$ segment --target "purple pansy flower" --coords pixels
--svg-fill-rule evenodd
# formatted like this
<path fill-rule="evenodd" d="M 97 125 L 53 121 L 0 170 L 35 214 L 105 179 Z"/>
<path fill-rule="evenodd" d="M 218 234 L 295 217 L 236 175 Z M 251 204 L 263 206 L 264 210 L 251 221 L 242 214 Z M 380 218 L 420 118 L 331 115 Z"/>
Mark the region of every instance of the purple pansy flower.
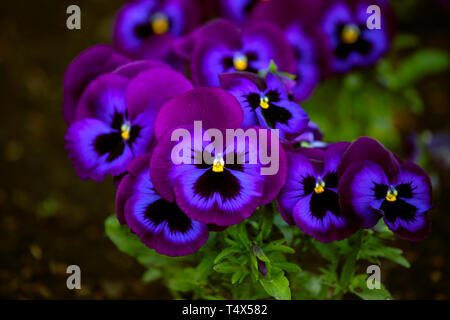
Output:
<path fill-rule="evenodd" d="M 63 116 L 66 123 L 70 125 L 74 120 L 79 100 L 85 89 L 89 84 L 93 80 L 102 74 L 114 71 L 118 67 L 131 61 L 126 57 L 116 52 L 110 45 L 100 44 L 91 47 L 80 53 L 69 65 L 65 73 L 63 83 L 64 90 L 63 101 Z"/>
<path fill-rule="evenodd" d="M 193 0 L 136 0 L 128 3 L 123 6 L 118 13 L 115 23 L 114 32 L 114 44 L 120 51 L 134 58 L 151 58 L 160 59 L 167 58 L 171 50 L 174 39 L 181 36 L 186 33 L 198 24 L 200 19 L 198 7 Z"/>
<path fill-rule="evenodd" d="M 227 226 L 241 222 L 250 216 L 256 208 L 272 201 L 276 196 L 284 182 L 286 174 L 286 163 L 285 154 L 276 136 L 266 129 L 267 136 L 259 139 L 259 141 L 245 139 L 232 143 L 223 142 L 222 150 L 208 149 L 209 142 L 205 142 L 203 136 L 208 137 L 208 129 L 214 129 L 226 137 L 226 129 L 237 129 L 241 127 L 243 116 L 239 103 L 232 95 L 219 88 L 198 88 L 178 96 L 166 103 L 160 111 L 155 122 L 155 134 L 158 139 L 158 143 L 152 154 L 150 169 L 151 178 L 158 193 L 165 199 L 171 202 L 175 201 L 190 218 L 203 223 Z M 263 142 L 272 151 L 271 145 L 279 147 L 279 158 L 275 159 L 278 169 L 274 175 L 261 175 L 261 168 L 268 166 L 260 161 L 250 162 L 251 157 L 258 153 Z M 182 154 L 189 161 L 175 164 L 171 155 L 177 143 L 171 139 L 174 129 L 186 129 L 194 139 L 189 139 L 188 154 Z M 204 161 L 193 162 L 203 153 L 211 157 L 211 165 Z M 201 137 L 195 134 L 194 121 L 202 121 Z M 261 128 L 255 127 L 256 133 Z"/>
<path fill-rule="evenodd" d="M 318 54 L 314 38 L 314 30 L 310 30 L 312 26 L 316 24 L 314 18 L 319 11 L 320 1 L 300 0 L 272 0 L 270 1 L 262 1 L 255 7 L 250 16 L 250 20 L 253 22 L 267 21 L 275 24 L 282 29 L 287 39 L 293 48 L 296 60 L 296 66 L 295 71 L 296 79 L 289 91 L 295 101 L 303 101 L 307 99 L 318 85 L 320 78 L 320 70 L 318 62 Z"/>
<path fill-rule="evenodd" d="M 130 228 L 149 248 L 153 248 L 156 252 L 173 257 L 187 255 L 197 251 L 200 247 L 206 243 L 209 233 L 206 225 L 190 219 L 183 212 L 175 203 L 162 199 L 155 190 L 151 181 L 149 172 L 150 154 L 148 153 L 139 156 L 129 163 L 127 173 L 119 185 L 116 197 L 117 218 L 122 224 L 126 223 Z"/>
<path fill-rule="evenodd" d="M 389 49 L 392 36 L 392 13 L 388 1 L 378 0 L 371 1 L 337 0 L 325 8 L 321 23 L 320 38 L 321 50 L 324 54 L 325 72 L 327 74 L 335 72 L 339 73 L 346 72 L 356 67 L 366 67 L 372 65 L 384 55 Z M 370 5 L 378 5 L 381 9 L 380 17 L 381 21 L 381 29 L 368 29 L 366 24 L 369 17 L 367 10 Z"/>
<path fill-rule="evenodd" d="M 429 233 L 431 229 L 431 221 L 427 215 L 428 211 L 432 208 L 432 189 L 429 177 L 420 167 L 411 162 L 400 163 L 397 157 L 390 152 L 374 139 L 363 137 L 355 141 L 344 154 L 339 169 L 340 181 L 338 191 L 343 212 L 350 224 L 355 227 L 370 228 L 374 226 L 381 217 L 389 228 L 399 237 L 413 241 L 423 240 Z"/>
<path fill-rule="evenodd" d="M 242 126 L 249 126 L 258 125 L 265 128 L 274 129 L 278 129 L 280 138 L 284 140 L 293 140 L 305 131 L 309 121 L 307 113 L 296 103 L 290 100 L 285 87 L 278 77 L 272 73 L 267 74 L 265 79 L 250 73 L 239 72 L 219 75 L 221 87 L 235 96 L 240 103 L 244 113 L 244 119 Z"/>
<path fill-rule="evenodd" d="M 346 222 L 339 204 L 338 189 L 339 181 L 337 171 L 341 158 L 349 143 L 341 142 L 328 146 L 326 150 L 304 148 L 296 152 L 288 152 L 288 178 L 277 199 L 277 205 L 282 216 L 287 223 L 296 225 L 303 231 L 319 241 L 328 242 L 345 239 L 355 232 Z"/>
<path fill-rule="evenodd" d="M 190 90 L 193 86 L 182 74 L 167 68 L 156 67 L 139 73 L 132 79 L 128 78 L 149 64 L 143 61 L 137 66 L 133 64 L 119 69 L 117 73 L 106 74 L 99 77 L 88 86 L 80 100 L 75 121 L 69 128 L 66 135 L 67 148 L 77 173 L 83 179 L 103 180 L 106 174 L 115 176 L 124 173 L 130 160 L 143 153 L 147 152 L 153 139 L 153 123 L 157 113 L 162 104 L 177 94 Z"/>
<path fill-rule="evenodd" d="M 243 71 L 255 73 L 268 68 L 272 59 L 276 63 L 280 71 L 291 73 L 295 72 L 295 62 L 293 50 L 281 31 L 276 26 L 266 23 L 256 23 L 241 29 L 230 21 L 220 19 L 209 23 L 178 40 L 175 46 L 175 51 L 184 58 L 189 59 L 193 82 L 198 86 L 219 86 L 219 74 L 228 72 Z"/>

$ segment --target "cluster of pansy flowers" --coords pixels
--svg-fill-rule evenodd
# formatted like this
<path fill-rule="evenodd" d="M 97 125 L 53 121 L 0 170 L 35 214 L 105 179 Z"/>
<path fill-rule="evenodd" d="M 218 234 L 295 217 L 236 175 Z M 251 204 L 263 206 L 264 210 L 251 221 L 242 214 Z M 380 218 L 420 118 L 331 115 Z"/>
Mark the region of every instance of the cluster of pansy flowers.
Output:
<path fill-rule="evenodd" d="M 415 241 L 424 239 L 430 232 L 431 222 L 427 215 L 431 207 L 431 183 L 426 173 L 414 163 L 404 162 L 378 142 L 364 136 L 353 142 L 324 143 L 319 128 L 298 104 L 308 98 L 321 79 L 331 75 L 374 64 L 388 50 L 392 33 L 392 14 L 388 1 L 378 0 L 271 0 L 267 1 L 245 0 L 198 1 L 190 0 L 130 0 L 125 3 L 116 16 L 112 45 L 96 45 L 83 52 L 69 65 L 64 78 L 63 116 L 67 124 L 66 146 L 77 174 L 83 179 L 103 180 L 107 174 L 113 176 L 117 185 L 116 206 L 118 220 L 129 227 L 146 245 L 161 254 L 176 256 L 191 254 L 204 245 L 210 232 L 219 232 L 250 217 L 257 208 L 275 201 L 283 219 L 319 241 L 328 242 L 345 239 L 361 228 L 373 228 L 381 218 L 398 237 Z M 257 141 L 256 150 L 261 143 L 279 145 L 278 170 L 274 175 L 261 175 L 262 162 L 228 164 L 226 158 L 248 158 L 248 145 L 224 143 L 226 152 L 217 154 L 202 141 L 193 141 L 190 158 L 208 151 L 214 160 L 212 164 L 185 163 L 175 164 L 170 157 L 176 142 L 171 139 L 173 130 L 183 128 L 192 133 L 194 121 L 202 121 L 202 130 L 215 129 L 223 133 L 228 129 L 269 129 L 268 141 Z M 382 10 L 382 29 L 370 30 L 365 26 L 367 6 L 378 4 Z M 272 61 L 277 65 L 278 72 L 268 71 Z"/>

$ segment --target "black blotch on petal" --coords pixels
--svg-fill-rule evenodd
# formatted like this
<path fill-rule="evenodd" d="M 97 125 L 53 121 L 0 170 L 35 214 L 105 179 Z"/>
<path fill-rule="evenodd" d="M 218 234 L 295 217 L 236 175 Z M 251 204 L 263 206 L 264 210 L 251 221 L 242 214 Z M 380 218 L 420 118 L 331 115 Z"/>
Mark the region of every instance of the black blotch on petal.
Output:
<path fill-rule="evenodd" d="M 313 216 L 317 218 L 323 218 L 328 210 L 329 211 L 338 217 L 340 214 L 340 210 L 339 203 L 338 194 L 330 190 L 326 189 L 321 193 L 314 193 L 311 198 L 310 205 L 310 210 Z"/>
<path fill-rule="evenodd" d="M 339 182 L 338 176 L 336 172 L 330 172 L 325 175 L 324 180 L 325 184 L 327 188 L 337 188 L 338 186 L 338 180 Z"/>
<path fill-rule="evenodd" d="M 121 130 L 121 127 L 124 121 L 124 115 L 120 113 L 115 112 L 114 117 L 113 115 L 113 120 L 111 124 L 112 129 Z"/>
<path fill-rule="evenodd" d="M 129 135 L 130 135 L 129 139 L 127 141 L 130 146 L 139 136 L 142 129 L 140 126 L 137 126 L 135 125 L 131 127 Z"/>
<path fill-rule="evenodd" d="M 232 57 L 226 57 L 222 59 L 222 63 L 226 71 L 227 70 L 233 68 L 234 68 L 234 64 L 233 59 Z"/>
<path fill-rule="evenodd" d="M 398 218 L 407 221 L 414 220 L 417 209 L 416 207 L 412 205 L 401 199 L 396 199 L 398 200 L 392 202 L 385 200 L 382 204 L 380 209 L 384 212 L 384 217 L 385 215 L 386 220 L 392 223 Z"/>
<path fill-rule="evenodd" d="M 303 184 L 303 196 L 310 194 L 315 191 L 314 190 L 316 182 L 316 178 L 315 178 L 311 176 L 306 176 L 301 183 Z"/>
<path fill-rule="evenodd" d="M 381 184 L 375 184 L 375 187 L 371 189 L 374 191 L 376 200 L 380 200 L 386 197 L 388 189 L 389 189 L 387 185 Z"/>
<path fill-rule="evenodd" d="M 261 112 L 269 127 L 274 128 L 275 128 L 276 123 L 287 124 L 290 118 L 291 119 L 292 118 L 292 114 L 287 110 L 281 107 L 279 107 L 271 103 L 270 102 L 269 108 L 265 109 L 261 109 Z"/>
<path fill-rule="evenodd" d="M 398 191 L 398 197 L 405 198 L 412 198 L 413 196 L 413 190 L 411 186 L 411 184 L 401 184 L 396 186 L 396 190 Z"/>
<path fill-rule="evenodd" d="M 141 39 L 145 39 L 154 33 L 153 32 L 153 31 L 150 24 L 148 23 L 149 24 L 144 24 L 136 26 L 135 30 L 135 34 Z"/>
<path fill-rule="evenodd" d="M 94 142 L 94 148 L 97 153 L 101 156 L 108 153 L 107 161 L 110 162 L 118 158 L 124 151 L 125 145 L 121 136 L 120 132 L 113 132 L 115 133 L 102 134 L 97 137 Z"/>
<path fill-rule="evenodd" d="M 156 225 L 158 225 L 167 220 L 168 228 L 173 232 L 177 231 L 183 233 L 187 231 L 192 228 L 192 223 L 191 219 L 184 214 L 178 206 L 174 203 L 169 202 L 163 199 L 160 199 L 148 205 L 145 210 L 145 218 L 151 221 Z"/>
<path fill-rule="evenodd" d="M 271 103 L 278 102 L 280 101 L 280 95 L 278 91 L 274 90 L 269 90 L 266 94 L 266 95 Z"/>
<path fill-rule="evenodd" d="M 250 106 L 252 109 L 252 111 L 256 110 L 259 107 L 260 103 L 260 99 L 261 99 L 259 94 L 255 93 L 251 93 L 248 95 L 246 95 L 246 101 Z"/>
<path fill-rule="evenodd" d="M 194 185 L 194 193 L 199 195 L 208 200 L 217 192 L 224 200 L 228 200 L 235 199 L 239 194 L 242 188 L 238 179 L 231 173 L 226 169 L 222 172 L 215 172 L 210 170 L 205 171 L 197 180 Z"/>

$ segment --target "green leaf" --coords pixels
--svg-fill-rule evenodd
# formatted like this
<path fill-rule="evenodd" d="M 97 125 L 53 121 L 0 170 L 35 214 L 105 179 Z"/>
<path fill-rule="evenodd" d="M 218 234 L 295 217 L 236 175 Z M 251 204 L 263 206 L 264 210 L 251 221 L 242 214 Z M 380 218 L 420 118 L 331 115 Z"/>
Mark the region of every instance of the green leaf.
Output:
<path fill-rule="evenodd" d="M 231 283 L 234 284 L 238 282 L 240 280 L 243 273 L 243 270 L 240 268 L 236 270 L 233 274 L 231 279 Z"/>
<path fill-rule="evenodd" d="M 410 267 L 410 263 L 402 256 L 403 252 L 401 249 L 389 247 L 384 247 L 383 251 L 381 252 L 379 256 L 383 257 L 392 261 L 404 267 L 408 268 Z"/>
<path fill-rule="evenodd" d="M 292 248 L 283 244 L 284 242 L 285 244 L 285 239 L 279 239 L 281 240 L 277 240 L 270 243 L 266 246 L 264 247 L 264 251 L 267 252 L 272 252 L 276 251 L 280 252 L 291 253 L 289 254 L 295 253 L 295 250 Z"/>
<path fill-rule="evenodd" d="M 214 264 L 216 264 L 223 260 L 224 259 L 228 256 L 234 253 L 239 253 L 241 250 L 239 248 L 235 247 L 228 247 L 221 251 L 216 257 L 214 261 Z"/>
<path fill-rule="evenodd" d="M 221 262 L 223 263 L 216 264 L 213 268 L 216 272 L 223 273 L 232 273 L 241 268 L 239 267 L 241 266 L 235 266 L 228 262 Z"/>
<path fill-rule="evenodd" d="M 343 267 L 341 272 L 340 283 L 342 287 L 346 288 L 353 276 L 355 272 L 356 263 L 359 251 L 360 251 L 362 238 L 362 234 L 363 233 L 359 232 L 349 239 L 350 250 L 351 251 L 347 253 Z"/>
<path fill-rule="evenodd" d="M 149 269 L 144 273 L 142 277 L 142 281 L 146 283 L 149 283 L 158 279 L 162 276 L 162 274 L 161 270 L 153 268 Z"/>
<path fill-rule="evenodd" d="M 112 215 L 105 220 L 105 228 L 106 234 L 113 242 L 117 246 L 119 250 L 123 252 L 136 257 L 151 250 L 143 244 L 136 234 L 131 233 L 130 229 L 126 226 L 121 226 L 119 222 L 116 217 Z"/>
<path fill-rule="evenodd" d="M 420 79 L 426 76 L 445 70 L 449 64 L 449 55 L 442 51 L 434 49 L 424 49 L 413 54 L 404 61 L 395 73 L 396 88 L 401 88 L 412 85 Z"/>
<path fill-rule="evenodd" d="M 275 261 L 271 263 L 274 266 L 284 270 L 287 272 L 297 273 L 302 271 L 300 267 L 297 264 L 285 261 Z"/>
<path fill-rule="evenodd" d="M 266 292 L 271 296 L 278 300 L 291 300 L 291 293 L 289 285 L 289 280 L 285 277 L 283 272 L 279 272 L 273 276 L 269 279 L 265 277 L 260 279 L 260 283 Z"/>
<path fill-rule="evenodd" d="M 398 264 L 404 267 L 409 268 L 410 266 L 409 262 L 402 256 L 403 250 L 396 248 L 388 247 L 381 243 L 380 240 L 372 236 L 371 235 L 363 244 L 360 252 L 358 258 L 367 260 L 373 262 L 378 262 L 378 258 L 384 258 L 389 259 Z"/>
<path fill-rule="evenodd" d="M 196 268 L 195 272 L 195 276 L 194 280 L 199 283 L 206 283 L 209 276 L 213 271 L 214 260 L 214 256 L 207 256 L 203 258 L 203 259 L 200 263 Z"/>
<path fill-rule="evenodd" d="M 314 241 L 313 243 L 315 247 L 321 256 L 327 260 L 331 262 L 337 261 L 338 257 L 337 252 L 335 249 L 332 245 L 323 243 L 318 241 Z"/>
<path fill-rule="evenodd" d="M 380 283 L 380 289 L 369 289 L 367 285 L 367 281 L 368 275 L 364 274 L 359 275 L 353 279 L 349 287 L 351 292 L 355 294 L 361 298 L 365 300 L 385 300 L 392 299 L 391 295 L 388 290 L 384 286 L 384 285 Z"/>
<path fill-rule="evenodd" d="M 417 36 L 412 34 L 406 34 L 402 33 L 404 34 L 400 34 L 395 37 L 393 46 L 394 50 L 400 50 L 412 48 L 419 46 L 420 42 Z"/>

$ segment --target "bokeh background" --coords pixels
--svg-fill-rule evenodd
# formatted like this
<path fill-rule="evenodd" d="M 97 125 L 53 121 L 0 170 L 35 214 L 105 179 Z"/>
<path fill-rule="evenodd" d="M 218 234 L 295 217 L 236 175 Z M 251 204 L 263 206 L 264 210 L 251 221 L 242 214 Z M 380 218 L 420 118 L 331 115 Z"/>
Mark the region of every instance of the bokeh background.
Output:
<path fill-rule="evenodd" d="M 124 3 L 120 0 L 80 0 L 74 1 L 52 0 L 28 1 L 2 1 L 0 13 L 0 79 L 1 101 L 0 168 L 0 299 L 157 299 L 172 298 L 160 282 L 146 284 L 140 281 L 145 269 L 132 258 L 118 251 L 104 233 L 104 219 L 114 212 L 114 188 L 112 178 L 100 183 L 82 181 L 76 176 L 64 147 L 65 124 L 61 115 L 62 79 L 67 65 L 82 50 L 97 43 L 106 43 L 110 41 L 111 28 L 116 10 Z M 325 127 L 325 139 L 367 134 L 379 139 L 404 157 L 411 155 L 411 150 L 419 150 L 421 160 L 431 174 L 435 187 L 435 208 L 432 213 L 433 227 L 430 237 L 419 244 L 396 240 L 391 246 L 402 248 L 411 264 L 410 270 L 386 261 L 383 265 L 382 272 L 383 282 L 396 299 L 450 299 L 450 269 L 449 265 L 450 237 L 450 138 L 449 71 L 428 75 L 417 83 L 417 95 L 408 98 L 418 103 L 414 108 L 407 106 L 378 119 L 385 130 L 374 131 L 360 123 L 357 117 L 361 112 L 340 108 L 338 116 L 349 121 L 342 121 L 337 129 L 320 122 L 333 116 L 335 97 L 327 95 L 327 87 L 343 82 L 351 84 L 361 80 L 358 76 L 332 79 L 320 89 L 307 108 L 314 104 L 312 118 Z M 412 35 L 416 46 L 434 48 L 449 52 L 448 22 L 450 18 L 450 2 L 445 0 L 393 0 L 397 15 L 398 32 Z M 80 5 L 82 14 L 82 29 L 71 31 L 66 28 L 66 7 L 71 4 Z M 72 264 L 80 265 L 82 272 L 82 289 L 70 291 L 66 287 L 66 267 Z M 364 99 L 355 99 L 360 93 L 357 89 L 350 98 L 364 111 Z M 313 117 L 320 114 L 320 102 L 324 103 L 322 119 Z M 401 54 L 394 61 L 403 61 Z"/>

